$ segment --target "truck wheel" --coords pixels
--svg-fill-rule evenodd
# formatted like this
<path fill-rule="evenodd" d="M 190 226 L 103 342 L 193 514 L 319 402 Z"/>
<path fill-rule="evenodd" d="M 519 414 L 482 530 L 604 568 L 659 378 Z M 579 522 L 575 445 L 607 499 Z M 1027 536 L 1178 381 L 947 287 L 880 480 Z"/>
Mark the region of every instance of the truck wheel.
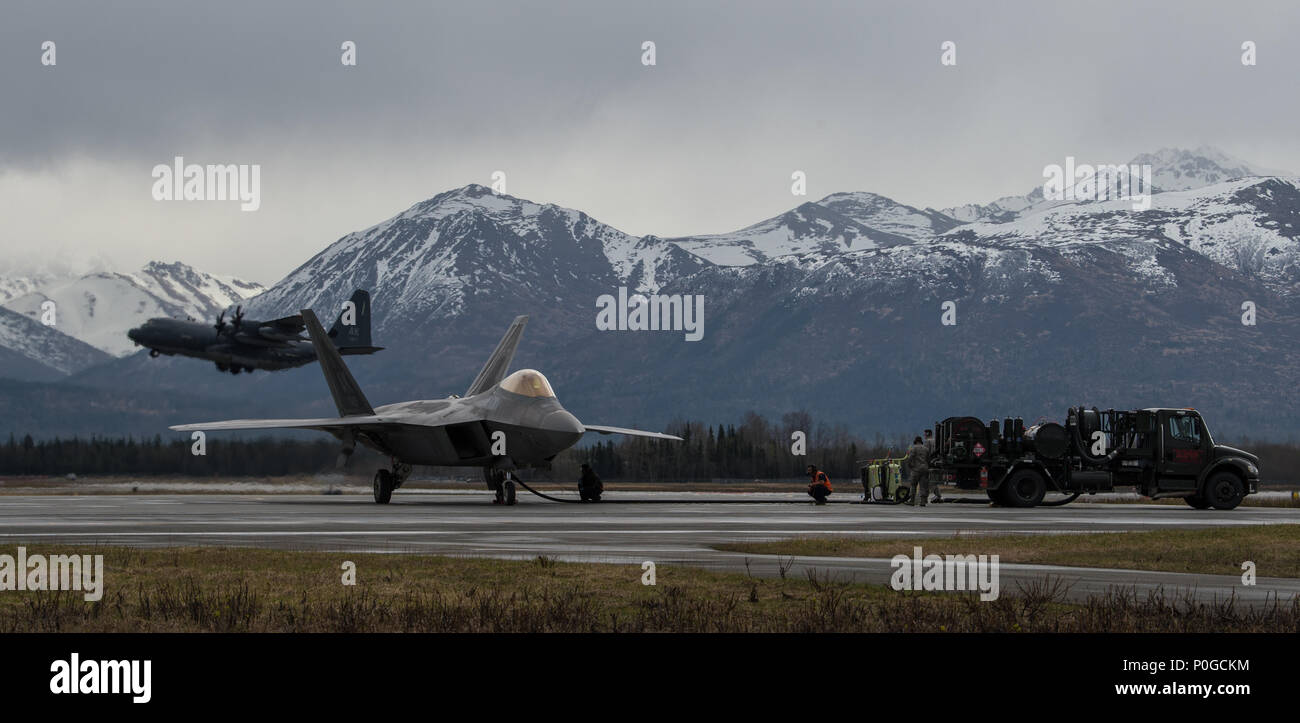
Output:
<path fill-rule="evenodd" d="M 1211 505 L 1202 495 L 1192 495 L 1184 498 L 1187 504 L 1192 507 L 1200 510 L 1209 509 Z"/>
<path fill-rule="evenodd" d="M 1046 493 L 1046 483 L 1042 475 L 1032 469 L 1024 469 L 1013 474 L 1000 488 L 1003 503 L 1008 506 L 1025 508 L 1034 507 L 1041 503 Z"/>
<path fill-rule="evenodd" d="M 1244 497 L 1244 489 L 1240 478 L 1234 473 L 1225 471 L 1214 475 L 1205 483 L 1204 494 L 1207 502 L 1216 509 L 1223 510 L 1231 510 L 1238 506 Z"/>

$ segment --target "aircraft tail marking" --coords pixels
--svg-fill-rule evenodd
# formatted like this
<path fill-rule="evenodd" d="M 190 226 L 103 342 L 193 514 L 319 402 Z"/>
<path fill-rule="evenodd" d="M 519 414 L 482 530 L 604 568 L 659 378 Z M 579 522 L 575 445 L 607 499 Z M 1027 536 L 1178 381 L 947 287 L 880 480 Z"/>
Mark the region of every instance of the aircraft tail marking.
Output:
<path fill-rule="evenodd" d="M 357 289 L 327 334 L 335 346 L 341 349 L 359 348 L 372 350 L 370 317 L 371 303 L 369 293 L 363 289 Z M 345 318 L 350 314 L 355 314 L 355 320 Z"/>

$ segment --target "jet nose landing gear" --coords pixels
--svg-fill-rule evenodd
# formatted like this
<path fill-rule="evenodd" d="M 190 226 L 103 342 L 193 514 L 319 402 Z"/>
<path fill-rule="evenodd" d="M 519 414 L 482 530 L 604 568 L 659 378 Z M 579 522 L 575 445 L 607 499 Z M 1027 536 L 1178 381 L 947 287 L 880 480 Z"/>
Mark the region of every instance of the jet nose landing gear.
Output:
<path fill-rule="evenodd" d="M 506 505 L 513 505 L 517 504 L 516 486 L 515 482 L 511 474 L 507 472 L 505 481 L 503 485 L 504 496 Z"/>
<path fill-rule="evenodd" d="M 511 472 L 485 467 L 484 470 L 489 489 L 495 492 L 493 504 L 515 505 L 517 501 L 516 485 Z"/>

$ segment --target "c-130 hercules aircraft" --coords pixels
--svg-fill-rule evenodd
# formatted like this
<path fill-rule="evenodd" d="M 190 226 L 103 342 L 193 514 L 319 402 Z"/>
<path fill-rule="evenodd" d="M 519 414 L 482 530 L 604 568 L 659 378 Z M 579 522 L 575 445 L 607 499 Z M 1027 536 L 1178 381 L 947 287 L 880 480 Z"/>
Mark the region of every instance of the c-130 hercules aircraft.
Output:
<path fill-rule="evenodd" d="M 295 315 L 269 321 L 256 321 L 243 318 L 242 307 L 237 307 L 231 321 L 227 323 L 224 310 L 213 325 L 167 318 L 154 318 L 126 333 L 135 343 L 150 349 L 150 357 L 178 355 L 214 361 L 217 370 L 234 374 L 261 369 L 273 371 L 302 366 L 317 360 L 316 346 L 300 336 L 304 326 L 302 317 Z M 353 294 L 328 334 L 329 343 L 345 355 L 371 354 L 383 349 L 371 345 L 370 322 L 370 298 L 368 292 L 359 288 Z"/>
<path fill-rule="evenodd" d="M 317 352 L 319 363 L 339 413 L 339 418 L 236 420 L 170 426 L 174 431 L 200 431 L 266 429 L 314 429 L 328 432 L 343 442 L 340 464 L 353 452 L 357 441 L 391 458 L 392 469 L 379 469 L 373 481 L 374 502 L 389 503 L 393 492 L 407 480 L 413 465 L 482 467 L 489 488 L 497 492 L 496 501 L 514 505 L 516 496 L 513 474 L 517 468 L 544 463 L 576 443 L 586 431 L 683 441 L 674 435 L 601 425 L 585 425 L 560 405 L 547 379 L 537 370 L 523 369 L 506 376 L 528 318 L 522 315 L 515 319 L 463 397 L 400 402 L 375 408 L 369 403 L 311 309 L 300 312 Z"/>

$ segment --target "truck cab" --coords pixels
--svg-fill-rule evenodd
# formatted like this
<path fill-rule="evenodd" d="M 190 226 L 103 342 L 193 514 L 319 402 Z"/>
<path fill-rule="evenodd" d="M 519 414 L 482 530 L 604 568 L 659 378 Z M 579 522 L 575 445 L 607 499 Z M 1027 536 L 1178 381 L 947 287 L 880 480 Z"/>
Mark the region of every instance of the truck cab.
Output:
<path fill-rule="evenodd" d="M 1239 449 L 1215 443 L 1202 416 L 1193 409 L 1154 408 L 1140 411 L 1138 428 L 1155 428 L 1145 438 L 1154 453 L 1154 474 L 1145 487 L 1144 493 L 1154 498 L 1176 496 L 1185 498 L 1190 505 L 1199 509 L 1209 508 L 1230 509 L 1237 506 L 1245 495 L 1256 492 L 1259 484 L 1258 457 Z M 1144 424 L 1143 416 L 1149 417 L 1150 422 Z"/>

